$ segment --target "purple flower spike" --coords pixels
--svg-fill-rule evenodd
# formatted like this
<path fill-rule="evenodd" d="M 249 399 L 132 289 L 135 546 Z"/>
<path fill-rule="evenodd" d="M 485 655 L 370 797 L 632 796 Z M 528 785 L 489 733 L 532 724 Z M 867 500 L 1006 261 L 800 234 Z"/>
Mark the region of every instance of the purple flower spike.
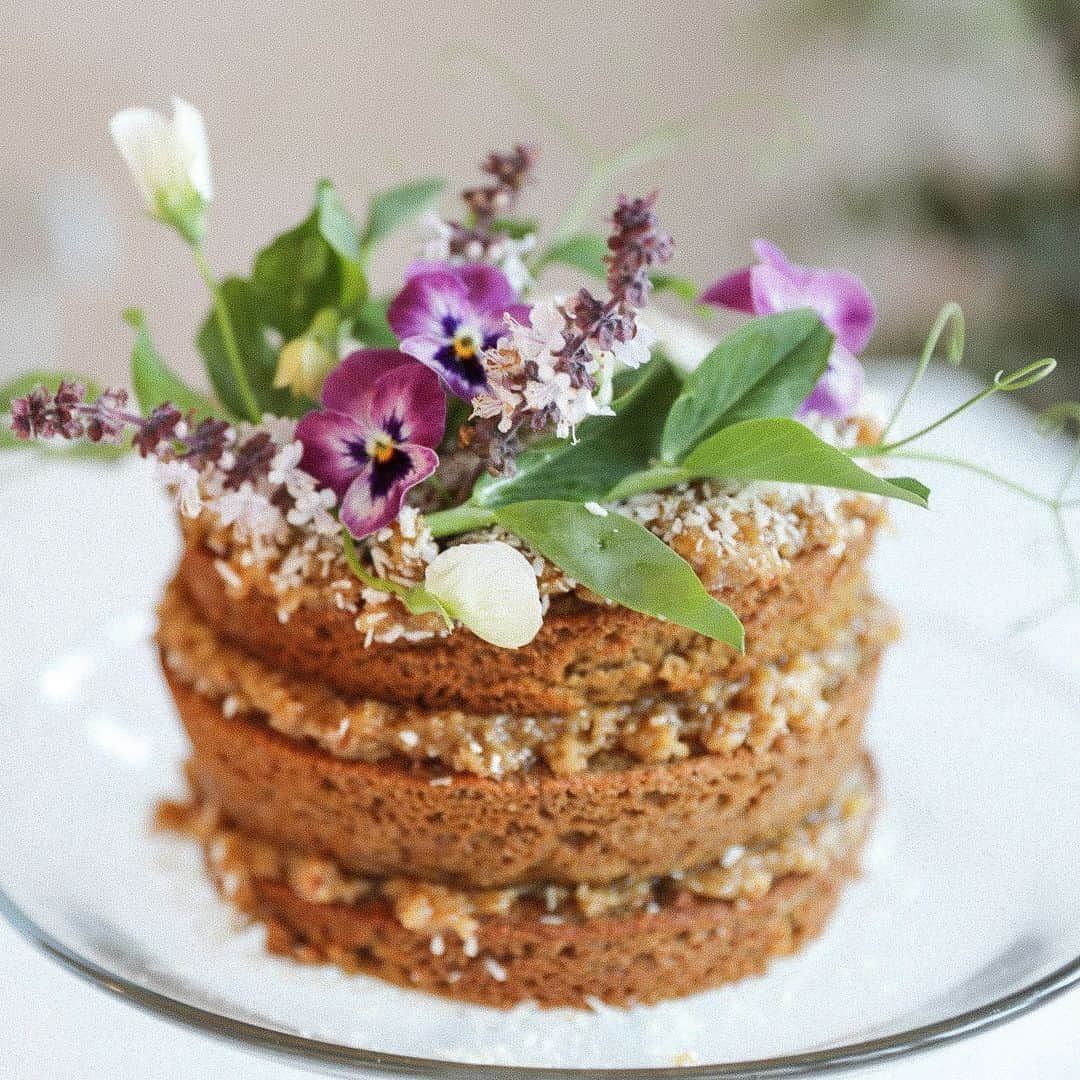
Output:
<path fill-rule="evenodd" d="M 855 356 L 870 340 L 876 317 L 875 307 L 869 292 L 857 277 L 842 271 L 804 267 L 791 263 L 780 249 L 766 240 L 760 239 L 754 242 L 755 253 L 760 261 L 753 266 L 736 271 L 718 280 L 701 295 L 700 302 L 754 315 L 764 315 L 806 308 L 812 308 L 836 339 L 827 370 L 800 412 L 814 411 L 835 419 L 851 415 L 863 391 L 863 371 Z"/>
<path fill-rule="evenodd" d="M 300 467 L 336 493 L 340 501 L 340 520 L 355 538 L 361 539 L 394 521 L 408 490 L 434 473 L 439 461 L 434 449 L 445 429 L 445 397 L 436 376 L 405 354 L 391 350 L 361 350 L 346 357 L 325 381 L 321 397 L 324 410 L 308 413 L 297 426 L 297 438 L 305 445 Z"/>
<path fill-rule="evenodd" d="M 494 346 L 506 330 L 503 314 L 519 311 L 516 295 L 505 275 L 495 267 L 482 264 L 469 264 L 457 267 L 435 262 L 413 264 L 404 287 L 390 305 L 387 316 L 390 325 L 401 341 L 401 349 L 438 374 L 454 394 L 469 401 L 488 386 L 480 354 Z"/>

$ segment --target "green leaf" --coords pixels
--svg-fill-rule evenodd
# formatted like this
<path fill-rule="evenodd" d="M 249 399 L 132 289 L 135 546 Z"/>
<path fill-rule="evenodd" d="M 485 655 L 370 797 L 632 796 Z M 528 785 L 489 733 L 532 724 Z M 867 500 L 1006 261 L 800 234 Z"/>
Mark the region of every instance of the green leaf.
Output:
<path fill-rule="evenodd" d="M 687 278 L 660 272 L 655 272 L 649 275 L 656 293 L 670 292 L 685 303 L 691 305 L 695 304 L 701 291 L 698 285 L 693 281 Z"/>
<path fill-rule="evenodd" d="M 602 596 L 631 609 L 690 628 L 742 651 L 744 644 L 743 628 L 732 610 L 709 595 L 691 566 L 655 535 L 625 516 L 612 512 L 600 516 L 575 503 L 541 499 L 504 506 L 495 511 L 497 520 L 582 584 Z"/>
<path fill-rule="evenodd" d="M 361 238 L 356 220 L 340 201 L 331 182 L 324 179 L 317 187 L 318 226 L 321 235 L 337 254 L 340 261 L 341 282 L 339 306 L 344 314 L 352 313 L 368 296 L 368 285 L 364 267 L 364 252 Z"/>
<path fill-rule="evenodd" d="M 316 187 L 316 212 L 319 233 L 333 249 L 342 260 L 358 263 L 362 262 L 362 242 L 358 225 L 354 217 L 342 204 L 331 181 L 323 178 Z"/>
<path fill-rule="evenodd" d="M 537 263 L 537 272 L 551 264 L 563 265 L 580 270 L 592 276 L 603 279 L 607 272 L 604 258 L 609 252 L 606 239 L 598 234 L 586 234 L 572 237 L 552 244 L 542 253 Z"/>
<path fill-rule="evenodd" d="M 92 399 L 100 395 L 101 387 L 94 380 L 76 372 L 61 370 L 35 370 L 23 374 L 0 386 L 0 450 L 17 449 L 36 451 L 52 455 L 77 458 L 92 458 L 100 460 L 114 460 L 124 455 L 127 448 L 113 444 L 84 441 L 63 442 L 58 440 L 48 442 L 34 439 L 24 440 L 15 436 L 5 418 L 9 414 L 13 399 L 25 396 L 42 385 L 54 390 L 62 380 L 80 383 L 87 388 L 88 397 Z"/>
<path fill-rule="evenodd" d="M 891 485 L 905 489 L 913 493 L 920 500 L 922 505 L 928 505 L 930 490 L 928 487 L 916 479 L 909 477 L 889 477 L 885 479 Z"/>
<path fill-rule="evenodd" d="M 285 342 L 301 336 L 322 309 L 331 308 L 351 317 L 367 295 L 366 281 L 362 267 L 362 245 L 357 225 L 339 200 L 332 184 L 324 179 L 316 186 L 314 209 L 299 226 L 280 235 L 256 256 L 251 277 L 252 291 L 260 323 L 278 330 Z"/>
<path fill-rule="evenodd" d="M 665 414 L 681 388 L 678 378 L 666 362 L 656 359 L 645 366 L 646 375 L 626 394 L 614 402 L 615 417 L 591 417 L 578 428 L 578 441 L 551 439 L 519 456 L 515 476 L 493 481 L 484 477 L 474 495 L 474 500 L 482 506 L 497 506 L 525 500 L 544 499 L 562 499 L 583 502 L 603 499 L 623 477 L 647 468 L 657 452 Z"/>
<path fill-rule="evenodd" d="M 124 321 L 137 332 L 131 358 L 131 378 L 136 397 L 143 413 L 147 415 L 158 405 L 169 401 L 183 412 L 194 410 L 197 419 L 204 419 L 220 411 L 208 397 L 192 389 L 164 363 L 151 338 L 144 314 L 140 309 L 130 308 L 123 313 Z"/>
<path fill-rule="evenodd" d="M 787 418 L 762 418 L 742 421 L 724 428 L 701 443 L 683 461 L 680 470 L 684 479 L 712 477 L 741 481 L 763 480 L 825 486 L 886 496 L 926 507 L 929 490 L 911 478 L 884 479 L 861 468 L 843 451 L 823 441 L 799 421 Z"/>
<path fill-rule="evenodd" d="M 804 310 L 753 319 L 723 339 L 687 379 L 667 418 L 661 443 L 661 457 L 669 465 L 680 461 L 700 440 L 727 425 L 750 418 L 790 416 L 813 389 L 825 369 L 834 340 L 812 311 Z"/>
<path fill-rule="evenodd" d="M 397 186 L 371 199 L 366 226 L 361 242 L 361 249 L 366 260 L 372 249 L 387 236 L 410 221 L 431 205 L 440 195 L 446 186 L 442 178 L 429 178 Z"/>
<path fill-rule="evenodd" d="M 532 218 L 496 218 L 490 226 L 493 233 L 505 235 L 513 240 L 520 240 L 528 236 L 537 234 L 541 227 L 538 219 Z"/>
<path fill-rule="evenodd" d="M 272 386 L 276 367 L 276 353 L 267 340 L 260 317 L 260 307 L 252 284 L 244 279 L 232 276 L 220 284 L 223 300 L 229 312 L 242 362 L 253 392 L 261 410 L 283 416 L 299 415 L 308 407 L 284 389 L 276 389 Z M 235 382 L 215 312 L 211 310 L 200 328 L 196 340 L 218 399 L 234 418 L 246 417 L 247 413 Z"/>
<path fill-rule="evenodd" d="M 370 297 L 362 304 L 353 322 L 353 335 L 365 345 L 374 348 L 397 348 L 400 342 L 387 322 L 387 312 L 392 296 L 379 298 Z"/>

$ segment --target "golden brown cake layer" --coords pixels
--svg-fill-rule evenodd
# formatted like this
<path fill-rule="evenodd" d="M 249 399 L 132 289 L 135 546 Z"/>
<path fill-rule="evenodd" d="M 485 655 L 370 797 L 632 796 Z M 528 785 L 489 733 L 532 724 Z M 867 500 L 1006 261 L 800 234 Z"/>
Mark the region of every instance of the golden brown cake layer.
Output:
<path fill-rule="evenodd" d="M 336 757 L 373 763 L 391 760 L 497 777 L 529 769 L 538 761 L 558 775 L 626 763 L 662 764 L 703 752 L 730 752 L 744 743 L 760 753 L 785 731 L 811 732 L 831 723 L 830 699 L 835 690 L 894 635 L 894 618 L 858 578 L 835 594 L 833 605 L 769 636 L 777 651 L 734 680 L 722 675 L 698 690 L 626 704 L 607 705 L 548 715 L 478 714 L 456 709 L 431 710 L 370 699 L 349 699 L 316 680 L 299 678 L 266 664 L 217 636 L 176 582 L 170 585 L 159 608 L 158 642 L 165 665 L 174 676 L 229 712 L 253 715 L 284 735 L 310 742 Z"/>
<path fill-rule="evenodd" d="M 839 593 L 854 588 L 873 540 L 874 526 L 871 522 L 840 546 L 810 548 L 794 556 L 765 580 L 716 590 L 716 595 L 735 609 L 747 629 L 748 653 L 741 658 L 729 647 L 681 627 L 614 606 L 591 602 L 577 593 L 553 597 L 541 631 L 530 645 L 512 652 L 489 645 L 461 627 L 448 637 L 430 637 L 421 641 L 371 642 L 355 628 L 356 615 L 327 602 L 300 606 L 283 623 L 276 598 L 254 587 L 237 594 L 219 570 L 220 560 L 199 543 L 187 545 L 176 576 L 202 618 L 221 636 L 278 670 L 319 681 L 343 694 L 429 708 L 457 708 L 479 713 L 504 712 L 522 715 L 558 713 L 697 690 L 720 677 L 736 680 L 764 656 L 775 655 L 793 625 L 833 606 Z"/>
<path fill-rule="evenodd" d="M 688 897 L 657 915 L 637 912 L 579 925 L 549 926 L 534 920 L 488 922 L 477 934 L 479 956 L 471 959 L 456 938 L 447 942 L 441 956 L 432 955 L 429 938 L 403 928 L 385 904 L 359 907 L 307 903 L 279 882 L 256 882 L 250 913 L 268 923 L 268 948 L 304 961 L 331 960 L 348 970 L 370 974 L 404 986 L 479 1004 L 506 1008 L 523 1001 L 535 1001 L 545 1007 L 586 1007 L 596 1000 L 617 1006 L 675 998 L 763 972 L 773 958 L 793 953 L 820 933 L 837 903 L 843 883 L 857 872 L 854 860 L 813 876 L 793 876 L 775 885 L 765 897 L 744 906 Z"/>
<path fill-rule="evenodd" d="M 661 879 L 622 882 L 605 890 L 549 888 L 460 893 L 409 880 L 368 880 L 351 877 L 333 864 L 251 840 L 214 814 L 172 815 L 171 825 L 185 825 L 203 840 L 211 873 L 221 892 L 243 910 L 267 922 L 269 948 L 308 960 L 326 959 L 406 985 L 501 1007 L 529 998 L 545 1005 L 586 1005 L 592 998 L 619 1004 L 678 996 L 763 970 L 771 957 L 791 952 L 818 931 L 833 906 L 843 880 L 854 872 L 872 812 L 872 773 L 861 763 L 843 782 L 831 801 L 785 836 L 753 849 L 730 849 L 719 864 Z"/>
<path fill-rule="evenodd" d="M 345 760 L 271 730 L 266 724 L 241 714 L 230 714 L 165 671 L 193 747 L 192 774 L 197 790 L 249 835 L 315 856 L 329 856 L 354 874 L 413 877 L 482 887 L 528 882 L 608 882 L 621 877 L 664 874 L 717 860 L 732 846 L 751 844 L 785 832 L 826 801 L 861 755 L 860 734 L 879 666 L 876 652 L 832 695 L 830 723 L 812 731 L 783 733 L 761 752 L 745 744 L 728 753 L 700 753 L 671 764 L 595 769 L 560 777 L 541 767 L 502 779 L 432 771 L 418 766 Z"/>

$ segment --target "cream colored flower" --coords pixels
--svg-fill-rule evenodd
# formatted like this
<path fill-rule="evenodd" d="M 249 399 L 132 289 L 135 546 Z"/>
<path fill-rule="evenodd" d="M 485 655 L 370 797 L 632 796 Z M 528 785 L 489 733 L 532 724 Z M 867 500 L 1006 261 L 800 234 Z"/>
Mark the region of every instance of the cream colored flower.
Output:
<path fill-rule="evenodd" d="M 426 569 L 425 587 L 442 602 L 450 614 L 484 640 L 503 648 L 518 648 L 530 642 L 541 628 L 542 610 L 535 573 L 524 555 L 517 549 L 501 541 L 457 544 L 441 552 Z"/>
<path fill-rule="evenodd" d="M 190 239 L 193 232 L 201 232 L 203 214 L 213 195 L 208 145 L 202 116 L 193 106 L 179 98 L 173 98 L 173 114 L 171 121 L 155 110 L 147 108 L 132 108 L 119 111 L 110 121 L 110 133 L 152 213 L 167 223 L 175 226 Z"/>
<path fill-rule="evenodd" d="M 317 398 L 326 377 L 337 364 L 337 358 L 314 337 L 301 337 L 286 343 L 280 351 L 273 385 L 278 388 L 289 388 L 295 393 Z"/>

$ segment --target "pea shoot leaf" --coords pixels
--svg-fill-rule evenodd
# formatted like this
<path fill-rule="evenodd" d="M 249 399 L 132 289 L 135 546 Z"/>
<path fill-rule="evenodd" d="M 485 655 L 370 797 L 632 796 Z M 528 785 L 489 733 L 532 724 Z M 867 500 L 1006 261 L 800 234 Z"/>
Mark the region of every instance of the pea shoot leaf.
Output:
<path fill-rule="evenodd" d="M 623 477 L 647 468 L 658 450 L 665 414 L 682 386 L 670 365 L 656 358 L 647 365 L 644 376 L 624 395 L 614 402 L 615 417 L 591 417 L 579 427 L 576 443 L 563 439 L 549 439 L 519 456 L 516 473 L 512 477 L 498 479 L 482 478 L 473 499 L 481 506 L 494 506 L 531 499 L 563 499 L 584 502 L 602 499 Z"/>
<path fill-rule="evenodd" d="M 754 319 L 725 337 L 686 379 L 682 392 L 669 411 L 661 440 L 661 457 L 666 464 L 677 464 L 699 441 L 728 424 L 755 417 L 790 417 L 810 393 L 825 369 L 834 340 L 812 311 L 802 310 Z"/>
<path fill-rule="evenodd" d="M 609 252 L 606 239 L 598 234 L 586 234 L 571 237 L 565 240 L 554 243 L 541 254 L 538 264 L 537 271 L 551 264 L 561 265 L 579 270 L 591 276 L 603 279 L 606 275 L 606 267 L 603 259 Z"/>
<path fill-rule="evenodd" d="M 927 507 L 929 490 L 916 480 L 904 477 L 893 479 L 882 478 L 860 467 L 844 451 L 826 443 L 801 423 L 792 419 L 775 417 L 745 420 L 724 428 L 695 447 L 680 465 L 679 471 L 684 479 L 714 477 L 742 481 L 762 480 L 817 485 L 880 495 Z"/>
<path fill-rule="evenodd" d="M 652 272 L 650 277 L 655 293 L 669 292 L 688 305 L 695 304 L 701 290 L 695 282 L 687 278 L 662 272 Z"/>
<path fill-rule="evenodd" d="M 496 519 L 579 582 L 596 593 L 633 610 L 684 626 L 743 651 L 744 629 L 732 610 L 709 594 L 690 565 L 655 535 L 629 518 L 614 512 L 598 516 L 577 503 L 554 500 L 536 500 L 500 507 L 495 511 Z"/>
<path fill-rule="evenodd" d="M 435 202 L 445 188 L 445 181 L 440 178 L 428 178 L 395 187 L 374 197 L 370 203 L 366 225 L 360 244 L 362 260 L 366 262 L 375 246 L 393 232 L 409 222 Z"/>
<path fill-rule="evenodd" d="M 184 413 L 194 409 L 197 420 L 216 415 L 220 411 L 208 397 L 192 389 L 178 376 L 169 369 L 154 344 L 144 314 L 140 309 L 130 308 L 124 312 L 124 319 L 136 332 L 131 359 L 131 378 L 136 398 L 143 413 L 147 416 L 155 407 L 169 401 Z"/>
<path fill-rule="evenodd" d="M 362 264 L 362 245 L 358 226 L 340 201 L 331 182 L 323 179 L 316 188 L 314 209 L 299 226 L 280 235 L 256 256 L 251 277 L 251 290 L 260 323 L 278 331 L 284 341 L 292 340 L 307 331 L 318 312 L 326 308 L 337 310 L 345 317 L 352 317 L 367 296 L 367 286 Z"/>

